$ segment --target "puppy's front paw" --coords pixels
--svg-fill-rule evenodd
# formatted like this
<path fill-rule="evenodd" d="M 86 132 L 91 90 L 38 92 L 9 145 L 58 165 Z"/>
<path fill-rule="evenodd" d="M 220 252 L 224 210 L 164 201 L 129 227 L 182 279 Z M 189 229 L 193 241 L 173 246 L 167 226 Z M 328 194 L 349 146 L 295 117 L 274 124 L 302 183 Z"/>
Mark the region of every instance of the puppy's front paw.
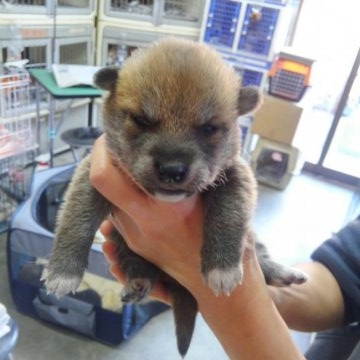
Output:
<path fill-rule="evenodd" d="M 282 268 L 275 273 L 270 275 L 267 280 L 267 284 L 279 287 L 285 287 L 294 284 L 300 285 L 307 281 L 308 277 L 307 274 L 300 270 L 294 268 L 288 267 L 283 266 Z"/>
<path fill-rule="evenodd" d="M 214 292 L 217 296 L 221 294 L 229 295 L 236 286 L 242 282 L 243 276 L 243 268 L 241 264 L 239 266 L 227 269 L 214 269 L 210 270 L 207 274 L 204 274 L 205 281 Z"/>
<path fill-rule="evenodd" d="M 126 303 L 133 302 L 137 302 L 141 300 L 146 297 L 152 288 L 152 284 L 150 280 L 151 279 L 143 278 L 136 278 L 129 280 L 125 287 L 122 289 L 121 296 L 121 300 Z"/>
<path fill-rule="evenodd" d="M 41 278 L 41 281 L 44 281 L 45 286 L 48 292 L 55 294 L 59 298 L 71 292 L 74 293 L 77 289 L 80 283 L 82 278 L 81 276 L 77 276 L 66 274 L 56 274 L 51 270 L 46 267 L 43 271 Z"/>

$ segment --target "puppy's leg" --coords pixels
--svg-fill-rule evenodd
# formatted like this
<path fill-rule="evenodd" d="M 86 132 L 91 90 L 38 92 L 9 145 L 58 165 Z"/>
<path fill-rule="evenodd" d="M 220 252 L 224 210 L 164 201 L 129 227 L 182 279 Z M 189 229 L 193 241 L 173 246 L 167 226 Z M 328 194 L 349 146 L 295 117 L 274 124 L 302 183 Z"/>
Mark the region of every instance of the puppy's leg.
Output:
<path fill-rule="evenodd" d="M 186 354 L 190 345 L 195 325 L 198 308 L 197 302 L 196 301 L 192 294 L 178 283 L 174 281 L 169 284 L 168 287 L 172 300 L 172 304 L 174 313 L 174 317 L 176 328 L 176 332 L 178 351 L 183 358 Z"/>
<path fill-rule="evenodd" d="M 267 251 L 266 247 L 262 243 L 256 242 L 256 252 L 260 266 L 264 274 L 265 279 L 268 285 L 271 285 L 279 287 L 289 286 L 292 284 L 301 284 L 305 282 L 308 278 L 306 274 L 300 270 L 279 264 L 273 261 Z"/>
<path fill-rule="evenodd" d="M 179 353 L 184 357 L 188 349 L 194 329 L 197 310 L 197 304 L 195 298 L 183 287 L 155 266 L 131 251 L 128 247 L 122 236 L 114 229 L 111 237 L 117 243 L 118 261 L 122 270 L 126 274 L 127 281 L 121 293 L 121 300 L 126 303 L 133 302 L 138 302 L 146 297 L 160 277 L 164 280 L 172 299 L 176 329 L 177 342 Z"/>
<path fill-rule="evenodd" d="M 76 290 L 80 283 L 87 264 L 89 252 L 96 232 L 102 221 L 108 214 L 111 208 L 111 204 L 96 191 L 91 185 L 89 179 L 90 155 L 81 162 L 74 175 L 65 196 L 65 200 L 62 208 L 59 213 L 56 230 L 54 246 L 49 262 L 43 272 L 42 278 L 48 291 L 55 294 L 59 297 Z"/>
<path fill-rule="evenodd" d="M 216 294 L 224 293 L 229 294 L 236 285 L 242 282 L 243 277 L 242 262 L 242 258 L 247 234 L 250 229 L 250 222 L 256 199 L 256 184 L 251 171 L 247 165 L 239 162 L 237 165 L 227 169 L 225 174 L 226 179 L 224 184 L 220 183 L 215 189 L 212 189 L 204 194 L 206 208 L 204 232 L 204 241 L 201 252 L 202 262 L 202 273 L 206 281 Z"/>
<path fill-rule="evenodd" d="M 160 271 L 157 267 L 130 250 L 122 236 L 114 229 L 111 237 L 117 243 L 117 253 L 119 264 L 127 279 L 127 282 L 122 290 L 121 296 L 121 300 L 126 303 L 131 302 L 137 302 L 145 298 L 149 293 L 158 279 Z"/>

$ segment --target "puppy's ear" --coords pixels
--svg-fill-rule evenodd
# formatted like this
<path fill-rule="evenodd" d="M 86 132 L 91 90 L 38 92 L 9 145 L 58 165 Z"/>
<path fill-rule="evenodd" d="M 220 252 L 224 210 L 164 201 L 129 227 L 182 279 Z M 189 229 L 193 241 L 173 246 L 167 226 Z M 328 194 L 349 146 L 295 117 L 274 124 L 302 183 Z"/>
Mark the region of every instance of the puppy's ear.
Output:
<path fill-rule="evenodd" d="M 115 88 L 117 80 L 118 80 L 120 67 L 112 66 L 108 67 L 105 67 L 97 71 L 94 76 L 93 81 L 96 87 L 97 87 L 104 90 L 111 91 Z"/>
<path fill-rule="evenodd" d="M 238 111 L 239 115 L 243 115 L 254 111 L 261 105 L 262 101 L 262 97 L 258 88 L 251 86 L 247 86 L 249 87 L 242 87 L 240 90 L 238 100 Z"/>

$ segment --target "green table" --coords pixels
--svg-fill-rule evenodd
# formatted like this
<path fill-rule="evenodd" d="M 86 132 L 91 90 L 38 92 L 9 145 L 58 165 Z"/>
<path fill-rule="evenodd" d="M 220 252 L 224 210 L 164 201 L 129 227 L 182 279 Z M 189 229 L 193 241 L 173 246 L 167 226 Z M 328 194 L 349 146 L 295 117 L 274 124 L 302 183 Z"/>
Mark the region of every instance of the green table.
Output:
<path fill-rule="evenodd" d="M 54 126 L 55 122 L 55 101 L 58 100 L 86 98 L 90 98 L 88 117 L 88 126 L 92 126 L 92 117 L 93 99 L 103 96 L 103 91 L 91 86 L 76 86 L 64 88 L 58 87 L 52 72 L 46 69 L 30 69 L 29 72 L 31 76 L 36 82 L 36 90 L 37 116 L 38 124 L 40 124 L 40 91 L 39 86 L 46 90 L 49 96 L 49 143 L 50 163 L 50 167 L 53 167 L 54 147 L 54 140 L 57 134 Z"/>

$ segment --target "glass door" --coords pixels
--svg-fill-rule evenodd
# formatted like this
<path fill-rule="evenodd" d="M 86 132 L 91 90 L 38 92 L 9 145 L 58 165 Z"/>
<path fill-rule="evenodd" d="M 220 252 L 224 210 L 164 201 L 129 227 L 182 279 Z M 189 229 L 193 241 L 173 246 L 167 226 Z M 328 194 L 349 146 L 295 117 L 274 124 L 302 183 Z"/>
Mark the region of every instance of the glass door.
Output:
<path fill-rule="evenodd" d="M 358 21 L 358 15 L 360 11 L 360 3 L 356 0 L 331 1 L 325 0 L 302 0 L 296 27 L 291 46 L 300 54 L 315 60 L 312 71 L 312 85 L 307 91 L 302 102 L 304 110 L 299 126 L 295 144 L 303 153 L 307 168 L 321 174 L 351 183 L 355 183 L 360 177 L 360 106 L 359 102 L 360 92 L 359 67 L 360 27 Z"/>
<path fill-rule="evenodd" d="M 360 75 L 359 71 L 360 57 L 360 47 L 358 52 L 335 113 L 334 118 L 319 160 L 319 164 L 325 168 L 360 178 Z"/>

